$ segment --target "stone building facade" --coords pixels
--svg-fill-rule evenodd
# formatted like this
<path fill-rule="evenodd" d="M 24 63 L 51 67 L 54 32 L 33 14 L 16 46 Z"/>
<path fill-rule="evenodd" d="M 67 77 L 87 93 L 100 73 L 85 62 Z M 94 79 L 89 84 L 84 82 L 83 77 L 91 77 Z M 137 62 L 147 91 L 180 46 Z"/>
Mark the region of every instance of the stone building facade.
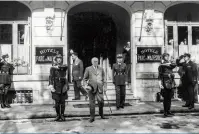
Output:
<path fill-rule="evenodd" d="M 52 56 L 58 52 L 64 55 L 64 63 L 71 65 L 71 60 L 69 56 L 69 50 L 73 49 L 79 53 L 80 57 L 85 62 L 85 66 L 89 66 L 90 55 L 100 57 L 100 65 L 104 67 L 106 71 L 108 81 L 111 83 L 111 68 L 117 53 L 122 53 L 124 47 L 129 40 L 131 44 L 130 52 L 131 74 L 131 90 L 135 96 L 144 101 L 154 101 L 156 94 L 159 90 L 157 78 L 157 69 L 160 62 L 160 55 L 164 52 L 168 52 L 175 58 L 185 51 L 189 52 L 195 55 L 198 53 L 197 41 L 199 38 L 198 33 L 199 23 L 197 11 L 198 11 L 198 2 L 173 1 L 8 1 L 10 2 L 2 1 L 0 5 L 4 5 L 0 13 L 0 28 L 1 34 L 7 34 L 6 38 L 2 36 L 0 41 L 1 53 L 7 51 L 11 56 L 11 60 L 19 59 L 28 64 L 19 67 L 13 76 L 13 89 L 18 90 L 25 90 L 29 89 L 33 91 L 33 103 L 52 103 L 50 92 L 47 88 L 48 83 L 49 69 L 51 65 Z M 9 9 L 15 10 L 15 14 L 9 12 Z M 92 22 L 99 24 L 100 30 Z M 16 9 L 12 9 L 13 5 Z M 90 27 L 85 24 L 90 24 Z M 191 8 L 184 8 L 188 6 Z M 5 17 L 10 15 L 10 17 Z"/>

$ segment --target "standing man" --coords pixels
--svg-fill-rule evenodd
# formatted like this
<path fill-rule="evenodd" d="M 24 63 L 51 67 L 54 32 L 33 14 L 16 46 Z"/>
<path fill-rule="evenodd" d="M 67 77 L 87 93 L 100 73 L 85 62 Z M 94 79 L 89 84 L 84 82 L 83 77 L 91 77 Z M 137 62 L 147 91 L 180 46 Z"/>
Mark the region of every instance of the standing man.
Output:
<path fill-rule="evenodd" d="M 176 64 L 174 63 L 169 62 L 169 55 L 168 53 L 164 53 L 162 56 L 163 61 L 160 65 L 158 69 L 159 75 L 159 85 L 161 90 L 161 94 L 164 98 L 163 104 L 164 108 L 164 116 L 167 117 L 169 115 L 174 115 L 174 114 L 170 112 L 171 103 L 171 99 L 173 94 L 172 89 L 175 88 L 174 75 L 172 70 L 176 67 Z"/>
<path fill-rule="evenodd" d="M 185 88 L 188 92 L 188 103 L 187 107 L 189 107 L 189 109 L 193 109 L 194 107 L 194 90 L 195 86 L 197 83 L 197 73 L 198 75 L 197 69 L 197 65 L 190 60 L 191 56 L 189 53 L 185 53 L 184 55 L 186 64 L 185 65 Z"/>
<path fill-rule="evenodd" d="M 8 62 L 9 56 L 8 54 L 3 54 L 2 57 L 2 61 L 0 63 L 0 98 L 1 108 L 5 108 L 5 107 L 9 108 L 11 107 L 8 103 L 8 90 L 10 89 L 11 85 L 11 75 L 13 74 L 14 66 Z"/>
<path fill-rule="evenodd" d="M 81 84 L 81 82 L 83 78 L 83 64 L 82 59 L 81 61 L 78 57 L 78 54 L 75 52 L 74 52 L 70 55 L 72 55 L 72 58 L 74 62 L 73 61 L 72 74 L 74 86 L 74 90 L 75 98 L 72 100 L 80 100 L 80 92 L 85 96 L 85 100 L 87 100 L 88 96 L 87 97 L 87 93 L 83 88 Z"/>
<path fill-rule="evenodd" d="M 55 60 L 57 64 L 51 67 L 50 70 L 49 83 L 49 87 L 48 87 L 51 91 L 52 95 L 52 99 L 56 100 L 55 101 L 55 106 L 57 117 L 56 116 L 55 121 L 57 121 L 61 119 L 63 121 L 65 121 L 64 113 L 65 109 L 65 99 L 69 98 L 68 97 L 67 92 L 69 90 L 68 81 L 66 77 L 66 72 L 68 68 L 67 65 L 63 65 L 63 59 L 61 55 L 57 55 L 55 58 Z"/>
<path fill-rule="evenodd" d="M 129 84 L 131 81 L 131 45 L 129 41 L 128 41 L 126 47 L 125 45 L 123 49 L 124 61 L 125 65 L 126 63 L 127 69 L 127 74 Z"/>
<path fill-rule="evenodd" d="M 127 71 L 127 67 L 125 63 L 123 63 L 123 56 L 122 54 L 118 54 L 117 57 L 117 63 L 113 64 L 113 82 L 115 86 L 116 92 L 116 107 L 118 111 L 120 107 L 121 108 L 124 108 L 125 101 L 126 89 L 126 85 L 128 84 Z"/>
<path fill-rule="evenodd" d="M 188 107 L 189 103 L 188 105 L 189 101 L 188 103 L 188 92 L 186 88 L 185 87 L 185 81 L 186 83 L 185 76 L 185 63 L 186 65 L 184 55 L 181 55 L 176 61 L 177 66 L 179 67 L 178 72 L 178 73 L 180 77 L 180 83 L 178 87 L 179 91 L 179 93 L 181 96 L 183 101 L 185 101 L 185 105 L 182 105 L 182 107 Z"/>
<path fill-rule="evenodd" d="M 86 82 L 90 88 L 89 93 L 88 91 L 89 96 L 90 112 L 90 118 L 89 122 L 92 123 L 95 119 L 95 97 L 97 98 L 99 109 L 99 114 L 103 120 L 104 119 L 105 119 L 103 112 L 104 101 L 103 92 L 107 91 L 106 90 L 106 87 L 104 90 L 105 82 L 105 73 L 103 69 L 99 66 L 98 65 L 98 58 L 94 57 L 91 61 L 92 62 L 92 66 L 86 68 L 83 79 L 84 83 Z"/>

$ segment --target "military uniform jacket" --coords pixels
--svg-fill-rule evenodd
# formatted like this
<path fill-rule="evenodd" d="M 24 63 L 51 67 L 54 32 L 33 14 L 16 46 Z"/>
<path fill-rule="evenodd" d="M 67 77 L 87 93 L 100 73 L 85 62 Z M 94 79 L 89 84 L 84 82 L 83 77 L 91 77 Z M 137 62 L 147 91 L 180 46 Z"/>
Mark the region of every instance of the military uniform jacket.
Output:
<path fill-rule="evenodd" d="M 58 68 L 52 67 L 50 69 L 49 84 L 49 85 L 53 85 L 53 86 L 56 91 L 54 92 L 60 94 L 66 92 L 67 90 L 66 88 L 62 88 L 66 85 L 68 89 L 68 82 L 66 78 L 66 73 L 67 67 L 66 65 L 62 65 L 62 68 Z"/>
<path fill-rule="evenodd" d="M 3 62 L 0 63 L 0 84 L 11 84 L 11 75 L 13 74 L 14 66 L 10 64 L 3 61 Z"/>
<path fill-rule="evenodd" d="M 115 83 L 115 85 L 125 85 L 125 82 L 128 82 L 127 71 L 127 67 L 125 63 L 121 63 L 121 65 L 117 64 L 119 63 L 114 63 L 116 64 L 113 64 L 113 83 Z"/>
<path fill-rule="evenodd" d="M 75 80 L 73 81 L 82 80 L 83 76 L 83 62 L 79 59 L 73 63 L 72 72 L 73 80 Z"/>
<path fill-rule="evenodd" d="M 170 62 L 165 62 L 158 67 L 159 77 L 158 75 L 159 80 L 161 80 L 163 87 L 167 89 L 171 89 L 174 88 L 175 84 L 174 79 L 174 75 L 172 70 L 176 67 L 176 64 L 174 63 L 168 64 L 170 65 L 165 65 L 165 63 L 169 63 Z"/>
<path fill-rule="evenodd" d="M 193 84 L 193 85 L 197 83 L 198 72 L 197 71 L 197 65 L 191 61 L 190 61 L 186 64 L 185 65 L 185 73 L 184 77 L 186 85 L 187 84 Z"/>

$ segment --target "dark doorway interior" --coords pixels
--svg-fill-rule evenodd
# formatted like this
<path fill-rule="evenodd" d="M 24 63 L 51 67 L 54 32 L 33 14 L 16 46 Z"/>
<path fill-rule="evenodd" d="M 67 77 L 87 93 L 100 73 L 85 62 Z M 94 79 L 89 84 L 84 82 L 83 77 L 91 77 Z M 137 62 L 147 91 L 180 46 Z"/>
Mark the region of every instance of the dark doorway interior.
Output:
<path fill-rule="evenodd" d="M 79 12 L 81 13 L 71 14 L 73 15 L 68 15 L 68 37 L 69 49 L 73 49 L 75 51 L 79 54 L 80 59 L 82 59 L 84 63 L 84 67 L 91 65 L 91 58 L 95 56 L 96 57 L 101 58 L 99 57 L 103 57 L 103 59 L 108 57 L 111 65 L 115 62 L 116 44 L 116 27 L 111 17 L 102 13 L 96 12 Z"/>

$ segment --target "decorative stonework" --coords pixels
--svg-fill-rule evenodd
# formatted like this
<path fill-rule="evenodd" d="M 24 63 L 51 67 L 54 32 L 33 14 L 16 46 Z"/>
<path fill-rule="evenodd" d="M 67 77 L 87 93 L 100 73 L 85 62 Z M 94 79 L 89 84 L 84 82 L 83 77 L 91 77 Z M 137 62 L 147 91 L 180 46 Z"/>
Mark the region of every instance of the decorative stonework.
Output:
<path fill-rule="evenodd" d="M 146 23 L 145 27 L 145 31 L 146 31 L 148 35 L 152 35 L 151 34 L 153 31 L 154 14 L 154 10 L 152 9 L 147 9 L 146 11 L 145 9 L 144 18 L 144 19 Z"/>
<path fill-rule="evenodd" d="M 46 26 L 47 33 L 51 35 L 53 30 L 53 27 L 55 19 L 54 8 L 45 8 L 45 17 L 46 15 L 45 19 L 46 23 L 45 22 Z"/>

